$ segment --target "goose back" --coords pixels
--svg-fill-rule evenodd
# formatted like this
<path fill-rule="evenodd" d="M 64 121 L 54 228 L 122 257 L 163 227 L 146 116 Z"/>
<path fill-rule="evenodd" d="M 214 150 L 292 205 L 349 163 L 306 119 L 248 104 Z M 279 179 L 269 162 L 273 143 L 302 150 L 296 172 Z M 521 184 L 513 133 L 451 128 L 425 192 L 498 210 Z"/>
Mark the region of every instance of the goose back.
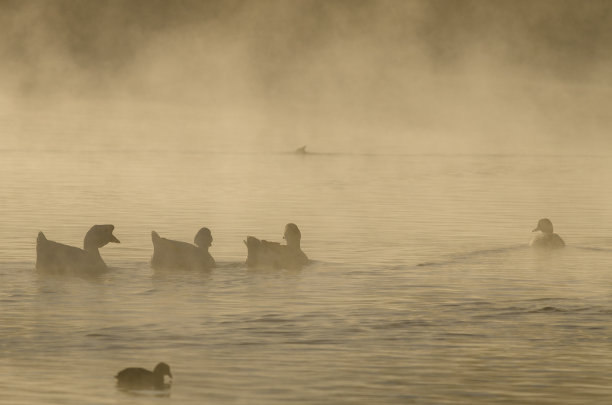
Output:
<path fill-rule="evenodd" d="M 152 231 L 152 241 L 154 250 L 151 262 L 152 267 L 156 269 L 179 269 L 208 270 L 215 266 L 215 261 L 208 251 L 208 246 L 204 247 L 198 247 L 186 242 L 178 241 L 160 237 L 157 232 Z"/>
<path fill-rule="evenodd" d="M 299 270 L 310 261 L 300 247 L 301 233 L 295 224 L 286 224 L 284 238 L 287 242 L 287 246 L 279 243 L 259 239 L 249 235 L 244 242 L 247 248 L 247 256 L 246 263 L 248 267 L 266 267 L 280 269 Z"/>

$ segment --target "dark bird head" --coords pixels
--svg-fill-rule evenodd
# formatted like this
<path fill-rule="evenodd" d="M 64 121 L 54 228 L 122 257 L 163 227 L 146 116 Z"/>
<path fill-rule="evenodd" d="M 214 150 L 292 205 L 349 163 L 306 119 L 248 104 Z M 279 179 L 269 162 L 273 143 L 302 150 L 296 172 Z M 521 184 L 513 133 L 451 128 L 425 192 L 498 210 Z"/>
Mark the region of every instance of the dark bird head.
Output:
<path fill-rule="evenodd" d="M 208 228 L 204 227 L 199 230 L 194 239 L 194 244 L 202 248 L 207 248 L 211 246 L 213 240 L 211 232 Z"/>
<path fill-rule="evenodd" d="M 156 366 L 153 372 L 156 375 L 161 375 L 162 377 L 167 375 L 171 378 L 172 378 L 172 374 L 171 374 L 169 365 L 163 362 L 159 362 Z"/>
<path fill-rule="evenodd" d="M 120 243 L 120 241 L 113 235 L 114 225 L 107 224 L 105 225 L 96 225 L 92 226 L 85 236 L 84 243 L 85 249 L 90 248 L 100 248 L 104 246 L 109 243 Z"/>
<path fill-rule="evenodd" d="M 286 241 L 288 246 L 296 247 L 300 246 L 301 237 L 301 233 L 297 226 L 293 223 L 288 223 L 285 228 L 283 237 Z"/>

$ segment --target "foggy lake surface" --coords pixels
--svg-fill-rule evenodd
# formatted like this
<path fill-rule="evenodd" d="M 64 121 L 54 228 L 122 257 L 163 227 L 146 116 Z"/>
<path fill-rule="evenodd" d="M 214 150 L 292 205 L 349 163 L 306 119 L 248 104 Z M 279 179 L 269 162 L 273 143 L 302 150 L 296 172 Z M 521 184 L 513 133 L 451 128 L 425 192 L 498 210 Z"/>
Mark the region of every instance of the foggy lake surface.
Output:
<path fill-rule="evenodd" d="M 293 155 L 291 149 L 266 152 L 214 150 L 178 143 L 166 148 L 99 142 L 74 149 L 59 137 L 58 143 L 1 149 L 0 240 L 0 403 L 15 404 L 285 404 L 289 403 L 490 404 L 579 404 L 612 402 L 612 270 L 612 210 L 609 184 L 612 162 L 609 155 L 548 155 L 542 149 L 523 155 L 452 154 L 424 155 L 403 150 L 385 154 L 325 153 Z M 48 239 L 82 248 L 83 237 L 92 224 L 114 224 L 119 244 L 109 244 L 100 251 L 110 271 L 95 277 L 44 275 L 34 271 L 36 234 L 42 230 Z M 210 272 L 153 271 L 148 264 L 152 254 L 151 231 L 155 230 L 163 237 L 190 242 L 203 225 L 211 229 L 214 240 L 210 251 L 219 266 Z M 256 271 L 245 268 L 247 234 L 279 242 L 287 222 L 295 222 L 302 231 L 302 248 L 315 263 L 299 271 Z M 128 393 L 117 390 L 113 376 L 124 367 L 153 368 L 158 361 L 168 362 L 175 377 L 168 397 L 151 392 Z M 527 246 L 541 217 L 549 217 L 568 246 L 561 251 L 537 252 Z"/>

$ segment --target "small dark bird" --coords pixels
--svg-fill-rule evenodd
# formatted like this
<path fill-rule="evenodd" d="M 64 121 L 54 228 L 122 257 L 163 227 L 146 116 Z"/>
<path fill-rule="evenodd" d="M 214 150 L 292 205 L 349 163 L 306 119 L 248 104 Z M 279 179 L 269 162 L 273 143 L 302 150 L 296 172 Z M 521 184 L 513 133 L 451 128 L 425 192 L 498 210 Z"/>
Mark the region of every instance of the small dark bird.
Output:
<path fill-rule="evenodd" d="M 163 378 L 167 375 L 172 378 L 169 365 L 163 362 L 159 362 L 156 366 L 153 372 L 150 371 L 143 368 L 127 368 L 119 372 L 115 377 L 117 380 L 117 386 L 121 388 L 134 389 L 152 389 L 161 390 L 169 388 L 170 384 L 166 384 Z"/>

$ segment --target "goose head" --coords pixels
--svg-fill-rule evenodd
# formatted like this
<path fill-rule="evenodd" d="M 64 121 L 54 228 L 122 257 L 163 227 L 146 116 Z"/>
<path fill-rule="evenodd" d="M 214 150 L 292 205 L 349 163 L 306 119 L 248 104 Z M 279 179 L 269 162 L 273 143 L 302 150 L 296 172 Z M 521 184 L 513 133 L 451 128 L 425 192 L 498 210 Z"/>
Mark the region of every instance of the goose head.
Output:
<path fill-rule="evenodd" d="M 287 241 L 287 246 L 300 248 L 301 233 L 297 226 L 293 223 L 288 223 L 285 227 L 283 238 Z"/>
<path fill-rule="evenodd" d="M 543 218 L 538 221 L 537 227 L 531 232 L 533 232 L 540 231 L 546 234 L 552 234 L 553 232 L 553 225 L 551 221 L 547 218 Z"/>
<path fill-rule="evenodd" d="M 206 248 L 206 249 L 212 245 L 213 238 L 212 237 L 211 232 L 208 228 L 204 227 L 199 230 L 194 239 L 194 244 L 199 247 L 202 248 Z"/>
<path fill-rule="evenodd" d="M 114 225 L 106 224 L 108 225 L 96 225 L 92 226 L 85 236 L 84 243 L 85 250 L 96 249 L 100 248 L 104 246 L 109 243 L 121 243 L 112 233 L 114 229 Z"/>

